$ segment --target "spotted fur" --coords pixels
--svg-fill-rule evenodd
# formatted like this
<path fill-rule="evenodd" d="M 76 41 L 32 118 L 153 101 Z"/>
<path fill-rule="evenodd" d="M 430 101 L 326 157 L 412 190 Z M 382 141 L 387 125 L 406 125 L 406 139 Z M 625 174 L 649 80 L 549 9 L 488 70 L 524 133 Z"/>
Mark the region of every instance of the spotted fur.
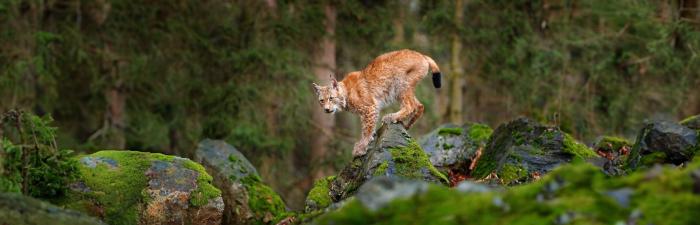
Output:
<path fill-rule="evenodd" d="M 418 52 L 410 50 L 399 50 L 380 55 L 371 62 L 362 70 L 348 73 L 343 80 L 339 82 L 332 78 L 332 85 L 321 86 L 313 84 L 321 106 L 328 113 L 333 113 L 345 110 L 359 115 L 362 123 L 362 137 L 355 145 L 353 149 L 353 157 L 366 154 L 366 148 L 371 140 L 381 109 L 396 101 L 400 101 L 401 107 L 399 111 L 385 115 L 382 119 L 383 122 L 395 123 L 401 122 L 407 130 L 421 117 L 424 111 L 424 107 L 414 95 L 416 84 L 432 71 L 433 75 L 434 85 L 439 88 L 439 69 L 433 59 Z M 437 75 L 438 83 L 435 83 L 435 75 Z"/>

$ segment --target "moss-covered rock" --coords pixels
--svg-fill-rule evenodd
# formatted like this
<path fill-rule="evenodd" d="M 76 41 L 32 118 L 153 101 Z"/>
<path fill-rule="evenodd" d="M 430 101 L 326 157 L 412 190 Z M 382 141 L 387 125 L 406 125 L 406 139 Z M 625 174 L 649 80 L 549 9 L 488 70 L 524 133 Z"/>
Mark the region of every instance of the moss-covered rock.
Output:
<path fill-rule="evenodd" d="M 373 141 L 369 144 L 367 152 L 365 155 L 353 158 L 352 162 L 343 169 L 331 183 L 330 190 L 330 196 L 333 202 L 337 202 L 351 196 L 359 186 L 369 179 L 376 176 L 381 176 L 402 177 L 407 179 L 422 180 L 430 182 L 447 184 L 447 178 L 432 165 L 428 157 L 418 144 L 407 132 L 401 124 L 383 124 L 376 132 Z"/>
<path fill-rule="evenodd" d="M 495 180 L 502 184 L 510 185 L 530 181 L 548 172 L 560 164 L 570 162 L 575 158 L 593 158 L 598 157 L 590 148 L 578 142 L 569 135 L 556 128 L 544 126 L 525 118 L 520 118 L 498 127 L 493 133 L 480 158 L 475 169 L 471 174 L 474 178 L 481 179 L 487 178 Z"/>
<path fill-rule="evenodd" d="M 486 125 L 475 123 L 468 123 L 460 127 L 453 125 L 444 125 L 424 136 L 419 141 L 421 146 L 429 157 L 432 164 L 441 171 L 455 171 L 464 174 L 469 174 L 468 168 L 477 151 L 485 146 L 493 130 Z"/>
<path fill-rule="evenodd" d="M 328 207 L 332 202 L 330 195 L 330 184 L 335 180 L 335 176 L 330 176 L 323 178 L 316 181 L 312 188 L 309 192 L 306 199 L 305 204 L 305 212 L 308 213 L 321 209 Z"/>
<path fill-rule="evenodd" d="M 672 122 L 664 121 L 654 121 L 646 123 L 637 136 L 637 140 L 630 153 L 628 160 L 628 165 L 630 169 L 635 169 L 641 167 L 649 167 L 657 163 L 668 163 L 678 165 L 688 161 L 694 156 L 700 147 L 698 143 L 698 135 L 696 131 L 684 126 Z"/>
<path fill-rule="evenodd" d="M 212 178 L 201 165 L 187 159 L 155 153 L 150 153 L 131 151 L 101 151 L 90 155 L 79 157 L 80 165 L 80 176 L 79 181 L 70 185 L 71 190 L 63 199 L 58 199 L 56 203 L 67 208 L 78 210 L 100 218 L 109 224 L 220 224 L 224 205 L 221 196 L 221 192 L 211 184 Z"/>
<path fill-rule="evenodd" d="M 556 169 L 536 182 L 511 188 L 504 191 L 478 192 L 462 192 L 437 185 L 431 185 L 424 191 L 417 191 L 395 198 L 376 207 L 358 199 L 352 200 L 339 209 L 325 214 L 314 220 L 312 224 L 441 224 L 445 225 L 470 224 L 669 224 L 697 224 L 697 217 L 693 212 L 700 211 L 700 200 L 698 187 L 700 180 L 700 158 L 696 162 L 681 170 L 674 168 L 661 168 L 645 172 L 639 172 L 626 176 L 612 178 L 605 175 L 597 168 L 585 163 L 571 163 Z M 393 187 L 397 191 L 403 188 Z"/>
<path fill-rule="evenodd" d="M 100 225 L 105 224 L 98 219 L 73 210 L 63 209 L 53 205 L 30 197 L 24 196 L 18 193 L 0 193 L 0 224 L 17 225 L 45 225 L 49 224 L 56 225 Z"/>
<path fill-rule="evenodd" d="M 682 125 L 695 130 L 700 131 L 700 115 L 694 115 L 680 121 L 680 125 Z"/>
<path fill-rule="evenodd" d="M 209 173 L 215 177 L 214 181 L 214 185 L 222 190 L 222 194 L 225 205 L 223 220 L 224 224 L 273 224 L 288 214 L 284 203 L 278 194 L 269 187 L 263 183 L 256 169 L 246 158 L 243 154 L 238 151 L 232 146 L 221 140 L 212 140 L 206 139 L 199 143 L 197 150 L 195 152 L 195 160 L 203 165 Z"/>

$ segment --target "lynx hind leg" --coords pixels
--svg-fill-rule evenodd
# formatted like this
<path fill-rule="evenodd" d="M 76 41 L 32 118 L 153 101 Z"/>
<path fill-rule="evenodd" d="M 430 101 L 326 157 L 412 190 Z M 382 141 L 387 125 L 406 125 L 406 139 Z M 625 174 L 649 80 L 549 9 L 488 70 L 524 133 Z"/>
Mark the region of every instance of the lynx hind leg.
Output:
<path fill-rule="evenodd" d="M 414 101 L 415 97 L 411 91 L 405 91 L 401 96 L 401 108 L 399 111 L 385 115 L 382 119 L 383 122 L 388 123 L 396 123 L 406 121 L 414 112 L 417 106 L 416 106 Z"/>
<path fill-rule="evenodd" d="M 423 114 L 425 109 L 423 104 L 419 102 L 417 98 L 414 97 L 414 103 L 416 107 L 414 113 L 413 111 L 413 115 L 410 120 L 405 126 L 405 129 L 410 129 L 413 125 Z"/>
<path fill-rule="evenodd" d="M 373 110 L 368 112 L 361 114 L 362 130 L 362 136 L 360 140 L 356 143 L 353 149 L 353 156 L 361 156 L 366 154 L 367 148 L 373 137 L 373 133 L 376 125 L 376 121 L 378 116 L 378 110 Z"/>

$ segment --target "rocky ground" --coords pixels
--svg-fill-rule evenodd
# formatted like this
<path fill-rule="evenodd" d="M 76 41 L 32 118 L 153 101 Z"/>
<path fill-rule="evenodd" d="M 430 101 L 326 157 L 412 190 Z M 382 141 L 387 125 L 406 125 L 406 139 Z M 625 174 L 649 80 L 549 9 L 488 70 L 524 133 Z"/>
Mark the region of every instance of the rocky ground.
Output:
<path fill-rule="evenodd" d="M 700 150 L 700 117 L 694 116 L 680 122 L 656 121 L 645 123 L 634 142 L 617 137 L 603 136 L 590 148 L 559 129 L 524 118 L 519 118 L 493 129 L 483 124 L 445 125 L 417 140 L 398 124 L 384 124 L 378 129 L 366 155 L 354 158 L 339 174 L 318 180 L 309 192 L 304 212 L 289 211 L 277 193 L 263 183 L 257 171 L 240 152 L 223 141 L 205 140 L 200 143 L 193 160 L 160 154 L 130 151 L 102 151 L 89 155 L 78 156 L 80 179 L 69 185 L 69 191 L 63 198 L 49 199 L 50 203 L 15 194 L 0 193 L 0 224 L 696 224 L 700 223 L 693 212 L 700 212 L 700 159 L 694 155 Z"/>

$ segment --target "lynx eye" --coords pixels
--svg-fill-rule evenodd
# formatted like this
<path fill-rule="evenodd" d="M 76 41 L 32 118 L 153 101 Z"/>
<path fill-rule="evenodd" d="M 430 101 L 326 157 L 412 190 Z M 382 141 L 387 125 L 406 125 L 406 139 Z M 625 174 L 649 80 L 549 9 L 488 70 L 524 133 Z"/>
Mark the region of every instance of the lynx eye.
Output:
<path fill-rule="evenodd" d="M 321 99 L 320 102 L 322 103 L 326 100 L 323 99 Z"/>

